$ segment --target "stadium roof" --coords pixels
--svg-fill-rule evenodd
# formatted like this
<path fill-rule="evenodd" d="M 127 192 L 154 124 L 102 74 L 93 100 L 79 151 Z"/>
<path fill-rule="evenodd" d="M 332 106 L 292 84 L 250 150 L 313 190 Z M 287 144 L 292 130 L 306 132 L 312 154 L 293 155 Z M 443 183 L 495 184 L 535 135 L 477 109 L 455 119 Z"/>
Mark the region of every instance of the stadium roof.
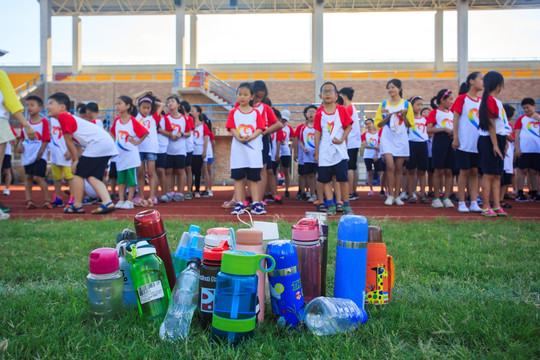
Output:
<path fill-rule="evenodd" d="M 52 7 L 52 14 L 56 16 L 63 16 L 80 15 L 85 16 L 96 15 L 150 15 L 175 14 L 175 2 L 185 2 L 186 14 L 231 14 L 264 13 L 312 13 L 315 0 L 50 0 Z M 324 0 L 324 12 L 359 12 L 382 11 L 418 11 L 455 10 L 457 0 Z M 469 0 L 469 10 L 510 9 L 521 9 L 540 8 L 540 0 Z"/>

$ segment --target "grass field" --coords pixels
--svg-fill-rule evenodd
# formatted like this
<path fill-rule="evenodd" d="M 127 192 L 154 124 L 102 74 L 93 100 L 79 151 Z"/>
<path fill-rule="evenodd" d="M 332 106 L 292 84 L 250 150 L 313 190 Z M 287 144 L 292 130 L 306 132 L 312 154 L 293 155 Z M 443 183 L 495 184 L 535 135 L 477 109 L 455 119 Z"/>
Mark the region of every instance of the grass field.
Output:
<path fill-rule="evenodd" d="M 456 359 L 531 359 L 540 357 L 539 264 L 540 245 L 538 223 L 514 222 L 510 220 L 455 222 L 444 221 L 400 223 L 383 220 L 369 223 L 381 226 L 388 251 L 395 258 L 396 280 L 390 304 L 381 307 L 367 306 L 369 321 L 354 332 L 319 338 L 309 333 L 278 329 L 270 320 L 258 326 L 253 339 L 235 348 L 215 345 L 210 341 L 210 332 L 201 328 L 197 320 L 192 324 L 189 339 L 172 344 L 162 342 L 158 334 L 158 325 L 143 321 L 134 310 L 115 321 L 92 322 L 88 317 L 86 278 L 88 271 L 88 255 L 93 248 L 115 245 L 116 233 L 133 224 L 128 221 L 77 221 L 17 220 L 1 222 L 0 227 L 0 358 L 118 359 L 201 358 L 245 359 L 260 358 L 285 359 L 342 359 L 346 358 L 389 359 L 447 358 Z M 333 293 L 333 283 L 337 226 L 337 220 L 330 223 L 329 296 Z M 172 248 L 176 248 L 181 232 L 187 231 L 189 224 L 170 220 L 165 223 Z M 279 223 L 282 238 L 290 238 L 290 224 Z M 218 224 L 201 221 L 200 226 L 205 230 Z M 271 316 L 267 305 L 267 320 Z"/>

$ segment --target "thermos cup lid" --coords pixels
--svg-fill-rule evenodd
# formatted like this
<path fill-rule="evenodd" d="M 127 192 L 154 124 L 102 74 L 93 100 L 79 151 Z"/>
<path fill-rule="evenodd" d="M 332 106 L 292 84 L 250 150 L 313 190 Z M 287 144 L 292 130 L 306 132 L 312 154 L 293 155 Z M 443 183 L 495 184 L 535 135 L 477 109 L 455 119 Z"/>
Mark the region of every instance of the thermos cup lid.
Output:
<path fill-rule="evenodd" d="M 240 229 L 236 231 L 236 245 L 263 245 L 263 233 L 261 230 L 253 229 Z"/>
<path fill-rule="evenodd" d="M 318 240 L 320 236 L 318 220 L 314 218 L 303 218 L 296 224 L 292 226 L 292 237 L 294 241 L 313 241 Z"/>
<path fill-rule="evenodd" d="M 207 234 L 225 235 L 228 236 L 230 231 L 229 228 L 222 227 L 218 227 L 216 228 L 211 228 L 207 230 Z"/>
<path fill-rule="evenodd" d="M 230 249 L 228 242 L 226 240 L 222 240 L 219 244 L 219 245 L 213 248 L 207 249 L 204 250 L 203 255 L 203 260 L 220 261 L 222 260 L 222 258 L 224 251 L 226 251 Z"/>
<path fill-rule="evenodd" d="M 99 248 L 94 250 L 90 253 L 89 262 L 89 267 L 90 273 L 95 274 L 107 274 L 112 273 L 119 270 L 119 263 L 118 254 L 116 249 L 110 248 Z"/>
<path fill-rule="evenodd" d="M 157 210 L 153 209 L 149 209 L 138 213 L 134 219 L 134 223 L 138 238 L 152 238 L 160 235 L 165 232 L 164 226 L 160 214 Z"/>
<path fill-rule="evenodd" d="M 363 216 L 353 215 L 345 215 L 340 218 L 338 229 L 338 241 L 354 242 L 367 243 L 368 233 L 368 223 L 367 219 Z"/>
<path fill-rule="evenodd" d="M 263 254 L 256 254 L 252 252 L 242 251 L 227 251 L 223 253 L 221 268 L 221 272 L 234 275 L 254 275 L 258 269 L 265 273 L 272 271 L 275 266 L 275 261 L 271 256 Z M 271 263 L 271 267 L 267 268 L 261 267 L 265 264 Z M 265 260 L 271 260 L 269 261 L 263 261 Z"/>
<path fill-rule="evenodd" d="M 156 254 L 156 250 L 154 246 L 150 244 L 146 241 L 140 241 L 136 243 L 135 252 L 135 256 L 132 258 L 137 258 L 150 254 Z"/>
<path fill-rule="evenodd" d="M 298 261 L 296 249 L 292 241 L 288 240 L 275 240 L 277 241 L 272 241 L 267 244 L 266 254 L 271 255 L 275 262 L 275 270 L 287 269 L 293 267 L 298 266 Z"/>

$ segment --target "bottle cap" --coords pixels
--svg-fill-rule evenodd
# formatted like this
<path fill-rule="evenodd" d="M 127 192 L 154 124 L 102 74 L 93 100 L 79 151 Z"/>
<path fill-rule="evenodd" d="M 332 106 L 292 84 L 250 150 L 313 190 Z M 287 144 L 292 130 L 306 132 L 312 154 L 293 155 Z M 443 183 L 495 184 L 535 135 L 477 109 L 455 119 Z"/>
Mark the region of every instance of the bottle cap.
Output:
<path fill-rule="evenodd" d="M 275 270 L 287 269 L 298 266 L 298 260 L 297 255 L 296 248 L 293 243 L 289 240 L 275 240 L 277 241 L 272 241 L 267 244 L 266 254 L 271 256 L 275 262 Z"/>
<path fill-rule="evenodd" d="M 164 226 L 159 212 L 153 209 L 149 209 L 138 213 L 135 217 L 134 220 L 135 229 L 138 237 L 141 238 L 153 238 L 162 234 L 165 232 Z"/>
<path fill-rule="evenodd" d="M 135 244 L 135 249 L 132 249 L 132 255 L 133 259 L 142 257 L 143 256 L 151 254 L 156 254 L 156 250 L 154 246 L 150 244 L 146 241 L 140 241 Z"/>
<path fill-rule="evenodd" d="M 263 233 L 261 230 L 253 229 L 239 229 L 236 233 L 236 244 L 239 245 L 249 246 L 258 245 L 263 245 Z"/>
<path fill-rule="evenodd" d="M 119 270 L 119 263 L 118 254 L 116 249 L 110 248 L 99 248 L 94 250 L 90 254 L 89 263 L 89 267 L 90 273 L 95 274 L 107 274 L 112 273 Z"/>
<path fill-rule="evenodd" d="M 222 227 L 218 227 L 216 228 L 212 228 L 207 230 L 207 234 L 211 234 L 222 235 L 228 236 L 229 234 L 229 228 Z"/>
<path fill-rule="evenodd" d="M 338 229 L 338 240 L 349 242 L 363 243 L 367 243 L 368 237 L 368 223 L 367 219 L 363 216 L 353 215 L 345 215 L 340 218 Z"/>
<path fill-rule="evenodd" d="M 188 262 L 188 266 L 192 263 L 196 264 L 196 267 L 199 268 L 201 264 L 201 259 L 197 257 L 192 257 Z"/>
<path fill-rule="evenodd" d="M 235 275 L 254 275 L 258 269 L 265 273 L 272 271 L 275 266 L 275 261 L 271 256 L 263 254 L 256 254 L 252 252 L 242 251 L 227 251 L 223 253 L 221 271 L 224 273 Z M 265 268 L 262 267 L 263 262 L 267 264 L 271 262 L 271 268 Z"/>
<path fill-rule="evenodd" d="M 313 241 L 318 240 L 320 236 L 318 220 L 314 218 L 302 218 L 297 224 L 292 226 L 292 237 L 294 241 Z"/>
<path fill-rule="evenodd" d="M 190 227 L 188 233 L 195 233 L 199 234 L 200 232 L 200 227 L 196 225 L 190 225 Z"/>
<path fill-rule="evenodd" d="M 224 252 L 230 249 L 228 242 L 226 240 L 222 240 L 219 244 L 219 245 L 213 248 L 207 249 L 204 250 L 203 255 L 203 260 L 217 261 L 221 261 Z"/>

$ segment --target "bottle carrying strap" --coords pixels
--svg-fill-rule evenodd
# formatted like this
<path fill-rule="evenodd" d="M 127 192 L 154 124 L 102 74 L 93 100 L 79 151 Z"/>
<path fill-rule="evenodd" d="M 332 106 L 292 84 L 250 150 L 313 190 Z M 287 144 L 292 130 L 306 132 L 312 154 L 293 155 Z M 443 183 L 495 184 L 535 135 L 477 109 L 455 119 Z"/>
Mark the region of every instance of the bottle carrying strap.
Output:
<path fill-rule="evenodd" d="M 237 218 L 239 221 L 240 222 L 246 225 L 250 228 L 253 228 L 253 219 L 251 213 L 248 211 L 244 211 L 244 213 L 247 213 L 250 219 L 250 223 L 248 223 L 242 220 L 240 217 L 241 214 L 239 213 L 237 214 Z"/>
<path fill-rule="evenodd" d="M 231 244 L 231 250 L 236 250 L 236 238 L 234 229 L 231 226 L 229 229 L 229 236 L 231 241 L 230 246 Z"/>

